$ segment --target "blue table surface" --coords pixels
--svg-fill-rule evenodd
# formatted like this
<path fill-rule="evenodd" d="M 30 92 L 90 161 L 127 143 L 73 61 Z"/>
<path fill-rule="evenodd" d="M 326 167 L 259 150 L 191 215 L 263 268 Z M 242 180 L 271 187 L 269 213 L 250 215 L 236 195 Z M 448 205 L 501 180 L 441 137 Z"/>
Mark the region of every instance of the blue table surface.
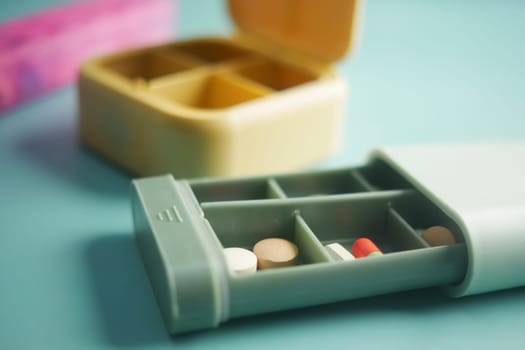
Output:
<path fill-rule="evenodd" d="M 449 298 L 436 289 L 413 291 L 231 321 L 217 329 L 179 337 L 168 336 L 132 237 L 132 228 L 128 190 L 131 176 L 78 144 L 76 133 L 76 102 L 74 86 L 68 86 L 0 116 L 0 349 L 102 349 L 125 348 L 143 349 L 260 348 L 384 348 L 524 348 L 523 316 L 525 312 L 525 288 L 520 288 L 458 299 Z M 340 72 L 349 79 L 351 87 L 345 125 L 345 141 L 341 152 L 313 167 L 352 165 L 363 161 L 368 151 L 380 145 L 420 143 L 478 141 L 525 138 L 525 1 L 395 1 L 377 0 L 367 2 L 362 40 L 359 48 L 338 64 Z M 228 34 L 233 28 L 222 1 L 181 0 L 177 38 L 208 34 Z M 0 7 L 0 21 L 59 1 L 3 1 Z M 523 274 L 522 266 L 508 266 Z"/>

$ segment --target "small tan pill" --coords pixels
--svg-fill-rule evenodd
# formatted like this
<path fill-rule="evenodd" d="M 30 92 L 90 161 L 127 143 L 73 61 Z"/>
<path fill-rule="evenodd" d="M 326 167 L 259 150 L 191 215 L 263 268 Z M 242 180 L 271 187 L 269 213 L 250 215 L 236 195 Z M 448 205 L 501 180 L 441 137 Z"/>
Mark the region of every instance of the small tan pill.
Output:
<path fill-rule="evenodd" d="M 226 258 L 227 264 L 230 270 L 237 273 L 251 273 L 256 272 L 257 266 L 257 258 L 254 253 L 249 250 L 242 248 L 234 247 L 229 248 L 225 248 L 223 251 Z"/>
<path fill-rule="evenodd" d="M 253 248 L 253 251 L 257 257 L 258 261 L 258 268 L 261 269 L 277 268 L 295 265 L 297 261 L 298 249 L 295 244 L 287 240 L 279 238 L 268 238 L 257 242 Z"/>
<path fill-rule="evenodd" d="M 448 228 L 441 226 L 432 226 L 427 229 L 422 233 L 422 237 L 429 245 L 434 246 L 451 245 L 457 243 L 452 233 Z"/>

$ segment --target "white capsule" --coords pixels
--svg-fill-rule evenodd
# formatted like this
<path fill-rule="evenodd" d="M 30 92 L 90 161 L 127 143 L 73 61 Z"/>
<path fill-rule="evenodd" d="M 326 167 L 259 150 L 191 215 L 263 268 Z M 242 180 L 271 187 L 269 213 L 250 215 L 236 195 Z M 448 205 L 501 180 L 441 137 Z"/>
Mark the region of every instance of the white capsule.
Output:
<path fill-rule="evenodd" d="M 332 243 L 325 246 L 329 251 L 331 253 L 342 260 L 347 261 L 351 260 L 355 260 L 355 259 L 354 255 L 342 246 L 341 244 L 337 243 Z"/>

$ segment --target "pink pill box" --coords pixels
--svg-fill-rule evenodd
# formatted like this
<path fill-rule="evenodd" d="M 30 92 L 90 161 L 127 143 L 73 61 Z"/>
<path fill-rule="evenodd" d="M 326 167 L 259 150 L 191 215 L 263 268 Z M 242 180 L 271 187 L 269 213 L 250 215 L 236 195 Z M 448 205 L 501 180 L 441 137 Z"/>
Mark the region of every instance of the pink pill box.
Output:
<path fill-rule="evenodd" d="M 174 1 L 166 0 L 93 0 L 72 3 L 55 7 L 30 15 L 10 20 L 0 24 L 0 113 L 43 93 L 61 86 L 74 80 L 80 64 L 88 57 L 120 49 L 145 45 L 166 40 L 170 35 L 175 13 Z"/>

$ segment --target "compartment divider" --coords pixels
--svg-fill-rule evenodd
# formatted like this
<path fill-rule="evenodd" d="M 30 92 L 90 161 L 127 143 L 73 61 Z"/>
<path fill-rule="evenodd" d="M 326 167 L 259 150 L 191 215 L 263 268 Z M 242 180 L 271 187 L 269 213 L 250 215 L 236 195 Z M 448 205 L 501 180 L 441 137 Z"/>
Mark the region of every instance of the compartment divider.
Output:
<path fill-rule="evenodd" d="M 247 89 L 251 90 L 259 95 L 267 95 L 271 94 L 275 92 L 275 90 L 267 86 L 245 77 L 238 74 L 233 71 L 221 71 L 219 67 L 214 67 L 219 70 L 215 73 L 218 75 L 234 83 L 238 86 L 242 86 Z"/>
<path fill-rule="evenodd" d="M 268 178 L 268 183 L 267 194 L 268 198 L 275 199 L 283 199 L 287 198 L 287 197 L 280 185 L 279 185 L 275 179 L 271 178 L 269 180 Z"/>
<path fill-rule="evenodd" d="M 175 104 L 198 109 L 219 109 L 234 106 L 272 93 L 272 91 L 264 87 L 241 78 L 232 73 L 228 73 L 217 71 L 216 67 L 210 66 L 201 66 L 178 74 L 157 79 L 150 85 L 152 93 Z"/>
<path fill-rule="evenodd" d="M 301 246 L 306 248 L 308 250 L 302 253 L 304 257 L 304 255 L 308 255 L 307 258 L 310 261 L 318 263 L 321 262 L 331 262 L 335 261 L 330 255 L 326 249 L 300 214 L 296 212 L 295 217 L 295 239 Z"/>
<path fill-rule="evenodd" d="M 198 78 L 212 74 L 209 66 L 196 66 L 182 71 L 169 74 L 150 80 L 148 86 L 153 91 L 157 90 L 161 91 L 164 89 L 169 89 L 171 84 L 176 84 L 180 82 L 190 81 L 193 79 Z"/>
<path fill-rule="evenodd" d="M 418 233 L 396 210 L 389 206 L 387 214 L 387 224 L 390 228 L 390 232 L 394 235 L 393 239 L 405 248 L 402 250 L 408 250 L 424 248 L 429 248 L 430 246 Z"/>
<path fill-rule="evenodd" d="M 350 172 L 351 176 L 353 176 L 356 181 L 366 190 L 371 192 L 376 191 L 377 191 L 376 187 L 371 184 L 363 175 L 359 170 L 353 169 Z"/>

